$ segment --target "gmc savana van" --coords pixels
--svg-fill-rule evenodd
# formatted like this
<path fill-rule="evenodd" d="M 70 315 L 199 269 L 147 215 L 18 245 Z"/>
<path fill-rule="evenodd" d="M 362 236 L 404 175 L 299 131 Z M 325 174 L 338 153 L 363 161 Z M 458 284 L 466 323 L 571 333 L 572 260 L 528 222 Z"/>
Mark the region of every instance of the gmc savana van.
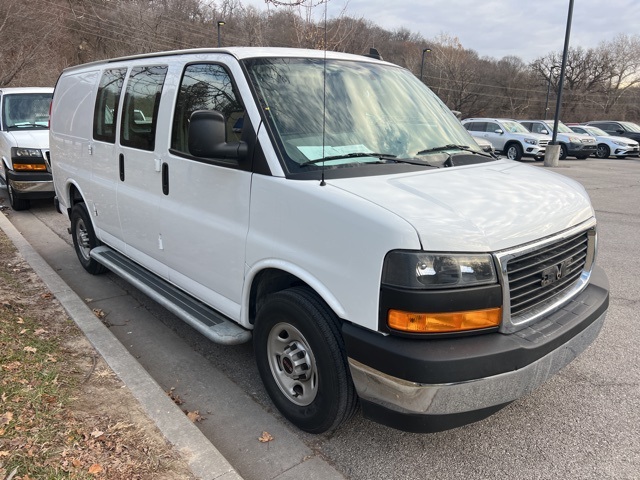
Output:
<path fill-rule="evenodd" d="M 595 262 L 597 246 L 596 218 L 583 186 L 547 170 L 495 158 L 481 150 L 445 105 L 408 70 L 368 57 L 321 51 L 267 48 L 229 48 L 166 52 L 98 62 L 66 69 L 57 82 L 52 105 L 51 156 L 58 209 L 70 218 L 72 239 L 80 262 L 93 275 L 108 269 L 124 277 L 215 342 L 231 344 L 253 341 L 258 371 L 273 402 L 286 418 L 305 431 L 317 433 L 333 430 L 361 407 L 364 416 L 399 429 L 427 432 L 451 428 L 482 419 L 537 387 L 588 347 L 598 335 L 608 307 L 608 279 Z"/>
<path fill-rule="evenodd" d="M 6 186 L 11 207 L 15 210 L 24 210 L 30 207 L 31 200 L 52 198 L 54 194 L 51 172 L 47 162 L 49 151 L 49 111 L 54 88 L 42 87 L 23 87 L 21 88 L 0 88 L 0 179 Z"/>

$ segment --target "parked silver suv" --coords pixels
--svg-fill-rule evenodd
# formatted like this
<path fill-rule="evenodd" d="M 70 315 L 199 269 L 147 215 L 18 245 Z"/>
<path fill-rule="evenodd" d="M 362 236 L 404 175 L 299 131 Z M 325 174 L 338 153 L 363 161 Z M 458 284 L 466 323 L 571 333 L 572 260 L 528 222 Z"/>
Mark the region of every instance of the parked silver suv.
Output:
<path fill-rule="evenodd" d="M 551 141 L 551 136 L 532 133 L 515 120 L 507 119 L 485 118 L 469 118 L 462 121 L 463 126 L 475 137 L 483 138 L 491 142 L 496 151 L 503 153 L 511 160 L 519 160 L 523 157 L 533 157 L 536 161 L 543 160 L 547 144 Z"/>
<path fill-rule="evenodd" d="M 558 121 L 557 142 L 560 146 L 560 150 L 559 159 L 565 159 L 568 155 L 580 159 L 585 159 L 591 155 L 596 154 L 597 148 L 597 144 L 594 138 L 588 135 L 577 133 L 561 122 Z M 554 122 L 551 120 L 519 120 L 519 122 L 527 128 L 530 132 L 550 135 L 553 131 L 553 126 Z"/>

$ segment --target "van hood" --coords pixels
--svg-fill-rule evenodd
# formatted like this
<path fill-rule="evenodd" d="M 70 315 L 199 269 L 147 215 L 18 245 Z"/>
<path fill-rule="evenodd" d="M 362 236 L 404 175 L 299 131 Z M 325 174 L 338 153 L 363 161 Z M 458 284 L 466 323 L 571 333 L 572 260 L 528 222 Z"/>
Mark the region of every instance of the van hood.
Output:
<path fill-rule="evenodd" d="M 424 250 L 439 251 L 492 252 L 516 246 L 551 235 L 590 219 L 594 214 L 588 195 L 582 185 L 572 179 L 543 169 L 505 160 L 469 166 L 426 170 L 407 174 L 365 177 L 331 180 L 327 183 L 356 195 L 400 216 L 412 225 L 416 231 Z"/>
<path fill-rule="evenodd" d="M 8 135 L 12 141 L 11 147 L 35 148 L 45 150 L 49 149 L 49 129 L 31 129 L 29 130 L 11 130 L 7 132 Z"/>

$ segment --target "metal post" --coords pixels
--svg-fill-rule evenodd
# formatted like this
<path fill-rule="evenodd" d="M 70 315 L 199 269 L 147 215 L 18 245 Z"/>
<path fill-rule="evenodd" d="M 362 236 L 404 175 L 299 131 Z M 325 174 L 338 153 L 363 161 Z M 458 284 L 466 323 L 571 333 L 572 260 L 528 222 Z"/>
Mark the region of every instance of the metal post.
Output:
<path fill-rule="evenodd" d="M 553 145 L 557 145 L 557 132 L 562 100 L 563 86 L 569 46 L 572 17 L 574 0 L 569 0 L 569 7 L 563 53 L 559 83 L 558 88 L 558 97 L 556 107 L 552 140 Z"/>
<path fill-rule="evenodd" d="M 218 48 L 221 47 L 221 27 L 226 24 L 225 23 L 224 21 L 217 21 L 217 44 Z"/>
<path fill-rule="evenodd" d="M 425 53 L 430 52 L 431 52 L 431 49 L 429 48 L 424 48 L 422 52 L 422 58 L 420 74 L 420 79 L 422 83 L 423 79 L 424 63 L 425 56 Z"/>

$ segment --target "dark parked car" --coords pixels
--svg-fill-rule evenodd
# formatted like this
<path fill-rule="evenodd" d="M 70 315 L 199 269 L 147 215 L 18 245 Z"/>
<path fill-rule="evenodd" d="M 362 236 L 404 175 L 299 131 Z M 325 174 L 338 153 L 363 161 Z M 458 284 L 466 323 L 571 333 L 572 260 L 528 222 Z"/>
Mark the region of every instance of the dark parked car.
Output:
<path fill-rule="evenodd" d="M 610 135 L 617 136 L 623 136 L 640 142 L 640 125 L 632 122 L 624 121 L 591 121 L 585 123 L 585 125 L 594 126 L 599 128 Z"/>

